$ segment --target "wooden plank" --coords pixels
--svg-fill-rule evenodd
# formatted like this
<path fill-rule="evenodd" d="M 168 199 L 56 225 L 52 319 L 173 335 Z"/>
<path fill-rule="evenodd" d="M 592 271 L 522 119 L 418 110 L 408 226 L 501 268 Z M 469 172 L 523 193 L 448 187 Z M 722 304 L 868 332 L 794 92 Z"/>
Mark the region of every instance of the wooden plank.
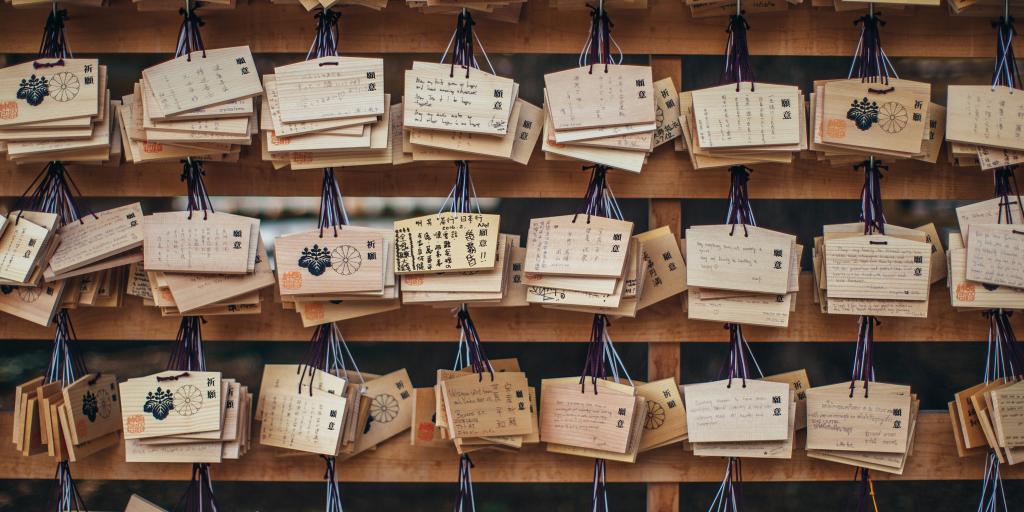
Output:
<path fill-rule="evenodd" d="M 647 485 L 647 499 L 646 508 L 647 512 L 680 512 L 680 487 L 678 483 L 651 483 Z"/>
<path fill-rule="evenodd" d="M 453 482 L 457 474 L 458 457 L 452 456 L 440 457 L 437 449 L 410 447 L 407 436 L 397 436 L 377 448 L 342 464 L 337 474 L 342 481 L 374 482 L 417 482 L 438 483 Z M 928 411 L 920 414 L 915 448 L 902 477 L 872 472 L 877 480 L 977 480 L 982 478 L 983 457 L 959 458 L 956 453 L 948 414 L 944 411 Z M 542 446 L 530 445 L 517 454 L 483 452 L 474 455 L 473 481 L 510 483 L 533 482 L 592 482 L 593 459 L 547 453 Z M 610 482 L 719 482 L 722 475 L 722 459 L 714 457 L 697 458 L 677 444 L 641 454 L 636 465 L 609 462 L 607 475 Z M 214 468 L 216 480 L 255 481 L 322 481 L 324 463 L 316 456 L 276 458 L 277 451 L 256 444 L 252 451 L 240 460 L 226 460 Z M 190 464 L 124 463 L 123 443 L 114 448 L 99 453 L 80 463 L 72 463 L 72 471 L 79 478 L 87 480 L 186 480 L 190 478 Z M 848 481 L 852 470 L 849 466 L 808 459 L 802 450 L 795 450 L 793 460 L 748 459 L 744 461 L 744 480 L 749 482 L 764 481 Z M 52 479 L 54 463 L 51 457 L 23 457 L 15 453 L 12 443 L 4 443 L 0 450 L 0 479 Z M 1003 479 L 1024 479 L 1024 466 L 1004 466 L 1001 470 Z M 0 414 L 0 437 L 10 437 L 11 411 Z M 804 446 L 802 431 L 795 446 Z"/>
<path fill-rule="evenodd" d="M 640 175 L 617 171 L 609 173 L 609 182 L 618 198 L 724 198 L 728 196 L 729 181 L 726 169 L 693 171 L 685 153 L 675 153 L 667 143 L 654 153 Z M 580 172 L 582 162 L 546 161 L 538 148 L 528 167 L 507 162 L 484 162 L 472 164 L 474 182 L 479 197 L 575 198 L 586 188 L 590 173 Z M 757 165 L 754 177 L 758 186 L 751 187 L 751 198 L 798 199 L 858 199 L 864 177 L 849 166 L 832 167 L 814 160 L 798 159 L 791 165 Z M 212 195 L 255 196 L 313 196 L 320 192 L 322 176 L 320 171 L 275 171 L 269 163 L 260 161 L 258 147 L 252 146 L 238 163 L 207 163 L 206 184 Z M 992 194 L 991 174 L 973 169 L 956 168 L 944 163 L 936 165 L 913 161 L 893 162 L 884 182 L 883 199 L 947 199 L 978 200 L 990 198 Z M 445 197 L 450 190 L 454 174 L 451 162 L 419 162 L 396 167 L 382 166 L 337 169 L 343 193 L 349 196 L 387 197 Z M 181 163 L 174 162 L 137 165 L 123 164 L 118 167 L 92 166 L 68 166 L 84 196 L 103 197 L 167 197 L 184 195 L 185 188 L 180 179 Z M 29 185 L 43 165 L 16 166 L 2 161 L 0 170 L 0 195 L 17 196 Z"/>
<path fill-rule="evenodd" d="M 519 308 L 476 308 L 473 314 L 477 327 L 488 335 L 485 341 L 556 342 L 587 342 L 593 315 L 530 306 Z M 458 336 L 448 309 L 419 306 L 407 306 L 392 312 L 341 322 L 346 340 L 357 342 L 454 342 Z M 129 298 L 121 309 L 79 308 L 70 312 L 79 340 L 173 340 L 180 322 L 177 318 L 161 317 L 155 308 L 144 307 L 137 298 Z M 956 313 L 942 296 L 946 290 L 937 286 L 931 291 L 936 297 L 930 302 L 929 319 L 884 319 L 876 331 L 876 342 L 947 342 L 980 341 L 987 339 L 987 324 L 979 312 Z M 728 332 L 721 323 L 689 320 L 679 310 L 679 302 L 664 301 L 639 312 L 637 319 L 621 318 L 612 325 L 612 335 L 617 343 L 644 342 L 728 342 Z M 797 311 L 791 315 L 789 328 L 781 329 L 747 326 L 744 333 L 753 342 L 854 342 L 858 316 L 823 315 L 808 291 L 812 285 L 810 273 L 804 273 L 801 280 Z M 203 327 L 204 340 L 215 341 L 308 341 L 311 331 L 303 328 L 296 313 L 280 309 L 266 289 L 263 296 L 263 311 L 261 315 L 212 316 Z M 52 341 L 54 331 L 8 316 L 0 318 L 0 339 Z M 1024 321 L 1014 315 L 1013 322 L 1024 331 Z"/>
<path fill-rule="evenodd" d="M 645 10 L 623 9 L 611 12 L 616 40 L 626 53 L 715 55 L 723 53 L 725 17 L 693 19 L 682 1 L 658 1 Z M 848 57 L 854 52 L 859 30 L 851 22 L 862 13 L 837 13 L 830 9 L 813 9 L 806 3 L 784 12 L 751 15 L 750 53 L 757 55 L 827 55 Z M 173 53 L 180 21 L 173 11 L 138 12 L 133 4 L 120 0 L 109 7 L 94 9 L 72 6 L 70 26 L 74 33 L 74 50 L 81 53 Z M 341 7 L 342 50 L 347 54 L 372 53 L 438 53 L 447 45 L 454 25 L 454 15 L 424 15 L 395 2 L 379 13 L 360 8 Z M 297 6 L 255 2 L 229 10 L 203 10 L 203 39 L 209 49 L 249 43 L 254 53 L 305 53 L 313 27 L 312 16 Z M 913 15 L 887 11 L 883 38 L 888 56 L 953 57 L 992 57 L 993 36 L 988 18 L 952 17 L 943 8 L 913 10 Z M 542 0 L 526 2 L 520 24 L 500 23 L 480 19 L 477 27 L 489 53 L 548 53 L 577 54 L 591 19 L 586 11 L 554 11 Z M 38 37 L 47 12 L 42 9 L 16 11 L 6 4 L 0 10 L 0 32 L 5 35 L 5 52 L 33 54 L 38 50 Z"/>

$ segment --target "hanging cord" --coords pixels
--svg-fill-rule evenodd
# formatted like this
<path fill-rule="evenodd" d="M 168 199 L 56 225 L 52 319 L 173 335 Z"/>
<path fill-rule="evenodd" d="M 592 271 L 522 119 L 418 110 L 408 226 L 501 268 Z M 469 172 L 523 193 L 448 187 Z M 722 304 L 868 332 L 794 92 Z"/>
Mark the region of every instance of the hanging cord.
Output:
<path fill-rule="evenodd" d="M 438 215 L 446 211 L 453 213 L 481 213 L 481 210 L 473 182 L 470 174 L 469 163 L 463 160 L 459 160 L 454 162 L 456 170 L 456 179 L 453 186 L 439 210 Z"/>
<path fill-rule="evenodd" d="M 592 512 L 608 512 L 609 508 L 608 500 L 606 470 L 606 459 L 595 459 L 593 480 L 592 503 Z"/>
<path fill-rule="evenodd" d="M 864 381 L 864 398 L 869 397 L 869 382 L 875 382 L 875 374 L 873 360 L 874 328 L 882 323 L 875 316 L 861 316 L 858 321 L 859 328 L 851 374 L 850 395 L 851 399 L 854 395 L 856 381 Z"/>
<path fill-rule="evenodd" d="M 742 225 L 744 230 L 744 236 L 749 236 L 747 225 L 756 226 L 757 224 L 749 200 L 748 187 L 749 177 L 752 170 L 744 166 L 732 166 L 730 170 L 731 179 L 728 208 L 725 223 L 733 225 L 729 235 L 734 236 L 736 224 Z"/>
<path fill-rule="evenodd" d="M 485 50 L 479 37 L 474 31 L 475 22 L 468 10 L 462 9 L 457 18 L 456 27 L 451 38 L 442 55 L 440 62 L 444 63 L 450 50 L 452 54 L 450 77 L 454 77 L 455 67 L 459 66 L 466 70 L 466 79 L 470 74 L 470 69 L 480 69 L 479 64 L 474 54 L 474 41 L 479 48 L 492 74 L 497 74 Z"/>
<path fill-rule="evenodd" d="M 37 57 L 41 59 L 59 59 L 57 62 L 45 64 L 41 63 L 36 63 L 33 67 L 38 68 L 60 66 L 64 64 L 63 59 L 68 58 L 73 58 L 73 54 L 68 47 L 65 35 L 65 22 L 68 18 L 67 9 L 56 10 L 55 6 L 48 16 L 44 26 L 43 35 Z"/>
<path fill-rule="evenodd" d="M 312 396 L 315 372 L 320 371 L 345 378 L 351 383 L 357 381 L 361 391 L 365 386 L 365 380 L 336 323 L 320 324 L 315 329 L 302 362 L 297 370 L 301 375 L 297 392 L 302 392 L 304 386 L 309 386 L 308 393 Z"/>
<path fill-rule="evenodd" d="M 882 161 L 872 158 L 854 166 L 855 171 L 863 169 L 865 179 L 861 193 L 861 211 L 859 220 L 864 223 L 864 235 L 880 234 L 884 235 L 886 220 L 882 201 L 881 188 L 882 170 L 888 171 L 888 167 L 881 165 Z"/>
<path fill-rule="evenodd" d="M 1015 89 L 1019 89 L 1023 86 L 1018 65 L 1015 57 L 1012 42 L 1016 33 L 1012 17 L 1004 16 L 993 22 L 992 26 L 997 29 L 997 50 L 992 81 L 992 90 L 999 86 L 1003 86 Z"/>
<path fill-rule="evenodd" d="M 45 374 L 45 383 L 60 382 L 63 386 L 67 386 L 85 374 L 89 373 L 86 366 L 77 342 L 77 338 L 75 334 L 66 309 L 61 309 L 55 316 L 55 324 L 56 330 L 51 355 Z"/>
<path fill-rule="evenodd" d="M 707 512 L 737 512 L 742 510 L 742 460 L 738 457 L 729 457 L 727 460 L 725 474 L 721 484 Z"/>
<path fill-rule="evenodd" d="M 308 393 L 312 397 L 316 371 L 320 371 L 345 378 L 350 384 L 357 380 L 360 394 L 366 391 L 365 380 L 336 324 L 332 323 L 318 325 L 315 329 L 302 363 L 297 368 L 300 378 L 297 392 L 302 394 L 304 385 L 308 385 Z M 336 456 L 322 456 L 325 463 L 326 500 L 325 509 L 328 512 L 342 512 L 342 507 L 340 488 L 336 474 Z M 354 376 L 350 374 L 350 365 Z"/>
<path fill-rule="evenodd" d="M 177 376 L 166 377 L 163 379 L 175 379 L 186 375 L 191 371 L 206 371 L 206 365 L 202 339 L 201 324 L 206 322 L 201 317 L 195 316 L 182 317 L 176 337 L 176 341 L 167 365 L 167 370 L 185 372 Z M 219 508 L 214 494 L 209 464 L 193 464 L 191 481 L 174 509 L 174 512 L 217 512 Z"/>
<path fill-rule="evenodd" d="M 307 53 L 306 60 L 317 58 L 336 56 L 340 55 L 339 48 L 340 43 L 339 32 L 339 21 L 341 14 L 331 9 L 317 8 L 314 18 L 316 22 L 316 26 L 313 41 Z"/>
<path fill-rule="evenodd" d="M 203 171 L 201 162 L 188 157 L 184 162 L 181 180 L 186 183 L 187 191 L 187 199 L 188 219 L 192 219 L 193 213 L 198 210 L 203 210 L 203 219 L 207 221 L 209 212 L 215 212 L 204 181 L 205 172 Z"/>
<path fill-rule="evenodd" d="M 591 75 L 595 64 L 604 65 L 604 72 L 608 73 L 610 64 L 621 64 L 623 57 L 622 50 L 612 36 L 611 31 L 614 25 L 603 8 L 603 2 L 596 7 L 587 3 L 591 10 L 591 21 L 587 39 L 579 56 L 578 63 L 580 67 L 589 66 L 589 72 Z M 619 57 L 612 57 L 611 50 L 613 44 Z"/>
<path fill-rule="evenodd" d="M 720 80 L 720 84 L 736 83 L 736 91 L 740 90 L 741 83 L 745 81 L 751 82 L 751 91 L 754 91 L 755 76 L 751 65 L 747 40 L 747 32 L 750 26 L 740 12 L 731 17 L 726 31 L 729 35 L 726 47 L 724 65 Z"/>
<path fill-rule="evenodd" d="M 200 29 L 204 24 L 203 20 L 196 14 L 196 10 L 201 6 L 197 3 L 193 5 L 190 0 L 186 0 L 186 7 L 180 9 L 179 13 L 183 18 L 178 37 L 175 53 L 175 58 L 186 56 L 188 61 L 191 61 L 191 54 L 198 51 L 202 51 L 202 57 L 206 59 L 206 51 L 201 36 Z"/>
<path fill-rule="evenodd" d="M 54 476 L 55 486 L 56 507 L 53 509 L 57 512 L 88 512 L 88 509 L 83 500 L 73 479 L 68 460 L 63 460 L 58 463 Z"/>
<path fill-rule="evenodd" d="M 82 194 L 60 161 L 50 161 L 36 177 L 15 203 L 15 209 L 22 211 L 35 211 L 56 214 L 58 226 L 62 227 L 69 223 L 77 221 L 82 222 L 82 214 L 96 216 L 90 209 L 80 207 L 78 200 Z M 21 213 L 15 220 L 20 221 Z"/>
<path fill-rule="evenodd" d="M 323 238 L 325 228 L 332 228 L 335 238 L 338 234 L 338 226 L 348 225 L 349 221 L 342 194 L 333 168 L 324 168 L 323 173 L 322 187 L 318 226 L 320 230 L 320 237 Z"/>
<path fill-rule="evenodd" d="M 1005 492 L 1005 487 L 1001 477 L 1000 468 L 1001 465 L 997 456 L 993 450 L 988 454 L 985 464 L 985 470 L 981 495 L 978 506 L 977 512 L 997 512 L 1001 511 L 1006 512 L 1010 511 L 1008 502 Z"/>
<path fill-rule="evenodd" d="M 172 512 L 216 512 L 220 510 L 214 495 L 212 478 L 209 464 L 193 464 L 191 479 L 186 491 L 180 499 Z"/>
<path fill-rule="evenodd" d="M 184 316 L 180 322 L 174 347 L 169 358 L 166 370 L 187 372 L 192 371 L 206 371 L 205 357 L 202 340 L 201 325 L 205 320 L 198 316 Z"/>
<path fill-rule="evenodd" d="M 719 377 L 728 379 L 727 387 L 731 388 L 734 379 L 741 379 L 741 386 L 745 388 L 747 379 L 751 378 L 751 366 L 757 371 L 757 378 L 763 378 L 763 373 L 743 332 L 741 324 L 730 323 L 723 326 L 730 333 L 730 342 L 728 359 L 722 366 Z M 744 230 L 744 236 L 750 236 L 746 226 L 757 226 L 756 219 L 749 201 L 748 185 L 751 169 L 744 166 L 732 166 L 730 170 L 730 192 L 725 224 L 731 224 L 730 236 L 734 236 L 736 225 L 741 224 Z M 708 510 L 710 512 L 735 512 L 742 509 L 742 460 L 737 457 L 729 457 L 726 462 L 725 474 L 718 490 Z"/>
<path fill-rule="evenodd" d="M 880 26 L 884 26 L 885 22 L 879 18 L 881 14 L 872 12 L 854 21 L 854 25 L 861 24 L 861 33 L 847 78 L 860 78 L 862 82 L 877 83 L 888 85 L 890 78 L 899 78 L 895 70 L 881 45 L 880 36 Z M 875 92 L 883 93 L 889 90 L 880 90 Z"/>
<path fill-rule="evenodd" d="M 336 457 L 322 455 L 320 456 L 325 462 L 325 473 L 323 478 L 326 482 L 326 499 L 325 512 L 344 512 L 341 501 L 340 486 L 337 480 L 336 467 Z"/>
<path fill-rule="evenodd" d="M 587 215 L 587 224 L 592 216 L 605 217 L 620 220 L 624 218 L 621 210 L 607 180 L 608 166 L 598 164 L 583 167 L 583 171 L 592 170 L 591 178 L 582 203 L 577 209 L 573 219 L 574 224 L 578 219 L 581 214 Z"/>
<path fill-rule="evenodd" d="M 469 454 L 462 454 L 459 459 L 458 474 L 458 485 L 454 508 L 454 512 L 475 512 L 475 500 L 472 480 L 471 471 L 474 466 Z"/>
<path fill-rule="evenodd" d="M 469 313 L 469 308 L 464 304 L 456 310 L 457 325 L 460 335 L 454 369 L 469 367 L 478 375 L 481 382 L 485 373 L 489 373 L 492 381 L 494 380 L 494 370 L 483 348 L 479 334 Z"/>
<path fill-rule="evenodd" d="M 878 512 L 878 508 L 873 485 L 873 481 L 867 468 L 856 468 L 854 476 L 854 482 L 856 489 L 853 499 L 848 503 L 847 510 L 851 512 Z"/>

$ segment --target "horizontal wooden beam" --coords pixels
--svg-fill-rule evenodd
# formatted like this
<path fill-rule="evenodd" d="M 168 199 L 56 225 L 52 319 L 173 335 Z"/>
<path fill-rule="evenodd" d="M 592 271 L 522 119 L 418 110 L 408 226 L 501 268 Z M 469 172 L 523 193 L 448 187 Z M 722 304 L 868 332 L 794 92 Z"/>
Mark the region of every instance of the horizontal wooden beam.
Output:
<path fill-rule="evenodd" d="M 476 325 L 485 342 L 589 342 L 592 315 L 531 306 L 520 308 L 470 308 Z M 360 342 L 453 342 L 458 339 L 455 324 L 447 309 L 407 305 L 396 311 L 340 322 L 347 341 Z M 979 313 L 957 312 L 950 307 L 944 288 L 936 286 L 932 290 L 929 317 L 925 319 L 886 318 L 876 331 L 876 342 L 942 342 L 981 341 L 987 339 L 987 323 Z M 179 322 L 177 318 L 160 316 L 156 308 L 144 307 L 137 298 L 129 298 L 121 309 L 83 307 L 71 312 L 74 327 L 80 340 L 174 340 Z M 625 318 L 613 321 L 611 333 L 616 342 L 642 342 L 663 343 L 728 341 L 728 333 L 720 323 L 686 319 L 678 296 L 641 311 L 636 319 Z M 857 316 L 823 315 L 810 296 L 811 276 L 805 273 L 802 277 L 797 309 L 791 316 L 788 328 L 747 327 L 744 331 L 750 342 L 853 342 L 857 331 Z M 203 328 L 204 339 L 212 341 L 308 341 L 312 330 L 303 328 L 296 313 L 282 309 L 266 292 L 261 315 L 213 316 Z M 52 340 L 54 330 L 4 315 L 0 324 L 0 340 Z M 1024 323 L 1015 316 L 1016 325 Z"/>
<path fill-rule="evenodd" d="M 341 464 L 338 474 L 340 480 L 352 482 L 411 482 L 448 483 L 456 481 L 458 457 L 454 449 L 430 449 L 410 446 L 407 432 L 380 445 L 375 451 L 367 452 Z M 924 480 L 977 480 L 982 477 L 984 458 L 977 456 L 962 459 L 957 457 L 948 414 L 944 412 L 922 412 L 919 417 L 914 450 L 901 477 L 872 472 L 875 479 Z M 520 483 L 533 482 L 588 482 L 592 481 L 593 459 L 547 453 L 542 446 L 533 445 L 515 454 L 494 452 L 474 454 L 474 482 Z M 609 463 L 607 476 L 610 482 L 714 482 L 721 480 L 724 468 L 723 459 L 695 457 L 678 444 L 641 454 L 636 464 Z M 253 481 L 322 481 L 324 463 L 315 455 L 276 457 L 283 452 L 257 445 L 241 460 L 227 461 L 213 467 L 214 480 Z M 802 431 L 797 437 L 792 460 L 744 459 L 744 481 L 792 482 L 797 481 L 842 481 L 850 479 L 852 472 L 849 466 L 809 459 L 803 451 L 804 437 Z M 187 464 L 124 463 L 123 444 L 72 465 L 72 473 L 77 480 L 189 480 L 191 467 Z M 12 443 L 4 442 L 0 448 L 0 479 L 49 479 L 53 477 L 54 459 L 43 455 L 26 458 L 15 453 Z M 1024 479 L 1024 466 L 1004 466 L 1001 470 L 1003 479 Z M 10 439 L 11 412 L 0 413 L 0 439 Z"/>
<path fill-rule="evenodd" d="M 581 162 L 547 161 L 538 149 L 527 167 L 513 163 L 481 162 L 471 164 L 474 183 L 479 197 L 532 198 L 552 198 L 581 197 L 586 190 L 589 173 L 581 172 Z M 610 173 L 609 182 L 618 198 L 728 198 L 729 178 L 726 170 L 693 170 L 685 153 L 673 152 L 670 144 L 657 149 L 640 175 L 618 171 Z M 755 165 L 750 188 L 751 198 L 796 199 L 855 199 L 860 197 L 864 175 L 848 166 L 834 167 L 812 159 L 797 159 L 793 165 Z M 944 164 L 932 165 L 914 161 L 893 162 L 883 181 L 883 199 L 987 199 L 993 195 L 991 173 Z M 320 171 L 275 171 L 270 164 L 259 160 L 258 146 L 252 146 L 239 163 L 208 163 L 206 183 L 211 195 L 235 196 L 318 196 L 322 185 Z M 413 164 L 337 169 L 344 195 L 374 197 L 444 197 L 449 193 L 456 174 L 452 162 L 430 162 Z M 164 197 L 185 195 L 185 186 L 180 180 L 181 163 L 123 164 L 117 167 L 95 166 L 69 166 L 83 195 L 95 197 Z M 8 162 L 0 162 L 0 195 L 18 196 L 34 179 L 43 165 L 16 166 Z"/>
<path fill-rule="evenodd" d="M 626 54 L 714 55 L 724 53 L 726 17 L 693 19 L 682 1 L 653 1 L 646 10 L 610 9 L 616 40 Z M 180 21 L 176 11 L 138 12 L 132 2 L 116 0 L 107 9 L 70 6 L 69 35 L 75 53 L 173 53 Z M 886 10 L 883 40 L 889 57 L 994 57 L 995 36 L 987 18 L 949 16 L 946 7 L 917 8 L 906 11 Z M 861 12 L 835 12 L 831 9 L 814 9 L 806 2 L 785 12 L 751 14 L 750 50 L 752 54 L 851 56 L 860 31 L 852 22 Z M 341 48 L 345 54 L 374 53 L 442 53 L 455 25 L 452 15 L 425 15 L 404 6 L 402 2 L 392 2 L 382 13 L 354 7 L 341 7 Z M 206 24 L 201 34 L 208 48 L 249 44 L 255 53 L 306 53 L 314 28 L 312 16 L 297 5 L 276 5 L 260 0 L 229 10 L 200 10 Z M 487 50 L 493 53 L 547 53 L 576 54 L 580 49 L 590 21 L 587 11 L 554 11 L 542 0 L 527 1 L 520 23 L 514 24 L 479 19 L 477 29 Z M 15 10 L 6 4 L 0 10 L 0 33 L 4 34 L 4 52 L 36 54 L 46 14 L 44 9 Z"/>

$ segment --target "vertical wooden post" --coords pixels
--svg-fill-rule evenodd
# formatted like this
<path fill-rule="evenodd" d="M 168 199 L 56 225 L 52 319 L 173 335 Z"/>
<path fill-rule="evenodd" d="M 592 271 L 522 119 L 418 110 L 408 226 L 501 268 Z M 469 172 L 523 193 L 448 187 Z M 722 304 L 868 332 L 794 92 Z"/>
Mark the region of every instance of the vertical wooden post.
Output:
<path fill-rule="evenodd" d="M 680 342 L 675 343 L 648 343 L 648 381 L 672 377 L 680 380 L 680 361 L 681 353 Z M 676 199 L 651 199 L 649 207 L 649 229 L 668 225 L 676 236 L 681 231 L 682 216 L 681 212 L 682 202 Z M 678 483 L 647 483 L 647 512 L 680 512 L 680 487 Z"/>
<path fill-rule="evenodd" d="M 671 377 L 680 378 L 680 362 L 681 352 L 679 343 L 648 343 L 648 381 Z M 677 199 L 651 199 L 649 203 L 649 229 L 668 225 L 677 237 L 681 231 L 682 224 L 681 201 Z M 647 512 L 680 512 L 680 485 L 674 483 L 647 483 Z M 681 89 L 682 79 L 682 58 L 651 56 L 654 80 L 659 80 L 667 76 L 672 78 L 677 89 Z M 680 300 L 675 298 L 668 300 Z"/>

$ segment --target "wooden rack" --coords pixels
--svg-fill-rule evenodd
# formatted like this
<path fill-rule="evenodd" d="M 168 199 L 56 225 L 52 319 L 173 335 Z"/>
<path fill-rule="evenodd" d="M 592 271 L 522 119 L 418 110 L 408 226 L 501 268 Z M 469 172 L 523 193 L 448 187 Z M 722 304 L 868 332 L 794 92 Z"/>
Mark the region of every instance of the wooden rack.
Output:
<path fill-rule="evenodd" d="M 656 79 L 670 75 L 679 86 L 684 55 L 721 55 L 725 39 L 723 18 L 692 19 L 680 0 L 651 0 L 651 9 L 614 11 L 614 36 L 626 53 L 650 53 Z M 140 12 L 127 0 L 116 0 L 106 9 L 70 7 L 69 38 L 79 54 L 172 53 L 179 22 L 175 11 Z M 683 198 L 726 198 L 729 181 L 718 171 L 694 171 L 685 155 L 663 146 L 651 157 L 642 174 L 612 173 L 610 181 L 618 197 L 650 199 L 649 225 L 681 229 Z M 889 57 L 993 57 L 994 37 L 989 18 L 951 17 L 944 7 L 916 8 L 913 16 L 888 10 L 884 39 Z M 749 49 L 756 55 L 849 56 L 856 42 L 855 14 L 804 4 L 785 12 L 754 15 Z M 446 45 L 453 26 L 450 16 L 420 14 L 395 1 L 383 12 L 343 7 L 342 48 L 348 54 L 435 53 Z M 255 0 L 232 11 L 206 10 L 204 38 L 208 48 L 249 43 L 254 53 L 306 53 L 310 34 L 310 15 L 299 8 Z M 681 342 L 727 341 L 728 334 L 718 324 L 687 320 L 678 296 L 641 312 L 637 319 L 618 321 L 612 329 L 617 341 L 648 343 L 649 379 L 679 376 Z M 490 53 L 576 54 L 589 23 L 583 13 L 552 12 L 544 0 L 530 0 L 519 24 L 483 21 Z M 680 482 L 713 482 L 722 479 L 721 460 L 694 457 L 676 445 L 640 455 L 637 465 L 609 464 L 608 477 L 613 482 L 647 482 L 649 512 L 678 512 Z M 589 179 L 574 162 L 546 161 L 538 150 L 528 167 L 499 163 L 477 165 L 473 177 L 480 197 L 580 197 Z M 759 165 L 751 197 L 778 199 L 850 199 L 859 197 L 863 177 L 849 169 L 803 159 L 791 165 Z M 449 482 L 456 474 L 454 450 L 413 449 L 403 435 L 348 463 L 356 469 L 338 473 L 352 481 Z M 885 178 L 885 199 L 985 199 L 992 195 L 991 174 L 940 163 L 896 162 Z M 475 310 L 474 319 L 487 341 L 582 342 L 588 339 L 591 317 L 534 307 Z M 275 171 L 252 150 L 237 164 L 209 164 L 207 186 L 219 195 L 258 196 L 313 196 L 319 191 L 321 175 L 312 171 Z M 445 196 L 454 176 L 450 162 L 338 170 L 346 196 Z M 982 458 L 957 458 L 948 414 L 934 411 L 921 413 L 913 454 L 902 480 L 981 479 Z M 84 196 L 115 197 L 164 197 L 181 195 L 178 163 L 71 168 Z M 591 460 L 555 455 L 535 446 L 517 454 L 482 454 L 473 478 L 481 482 L 590 482 Z M 988 327 L 979 315 L 953 311 L 941 285 L 934 288 L 928 319 L 891 319 L 876 333 L 880 342 L 984 341 Z M 173 340 L 177 321 L 131 300 L 119 311 L 82 308 L 71 313 L 79 338 L 86 340 Z M 404 307 L 400 311 L 343 322 L 348 341 L 455 341 L 447 311 L 425 307 Z M 262 316 L 211 317 L 203 335 L 209 341 L 307 341 L 310 335 L 293 312 L 281 310 L 267 294 Z M 805 291 L 787 329 L 748 328 L 750 341 L 803 342 L 853 342 L 856 317 L 824 316 Z M 323 470 L 316 457 L 278 457 L 258 446 L 241 462 L 226 462 L 216 478 L 255 481 L 319 481 Z M 747 481 L 819 481 L 848 479 L 852 471 L 846 466 L 806 459 L 800 439 L 792 461 L 751 460 L 744 464 Z M 188 479 L 186 465 L 123 463 L 123 448 L 94 455 L 80 479 Z M 1 53 L 35 54 L 44 15 L 39 9 L 17 10 L 0 6 Z M 0 452 L 0 478 L 51 478 L 54 465 L 48 457 L 21 458 L 5 443 Z M 0 340 L 52 340 L 53 331 L 5 316 L 0 323 Z M 0 196 L 17 195 L 28 186 L 38 169 L 0 163 Z M 10 434 L 10 412 L 0 413 L 0 437 Z M 1024 468 L 1004 468 L 1002 478 L 1024 478 Z M 802 276 L 802 289 L 811 287 L 810 275 Z"/>

